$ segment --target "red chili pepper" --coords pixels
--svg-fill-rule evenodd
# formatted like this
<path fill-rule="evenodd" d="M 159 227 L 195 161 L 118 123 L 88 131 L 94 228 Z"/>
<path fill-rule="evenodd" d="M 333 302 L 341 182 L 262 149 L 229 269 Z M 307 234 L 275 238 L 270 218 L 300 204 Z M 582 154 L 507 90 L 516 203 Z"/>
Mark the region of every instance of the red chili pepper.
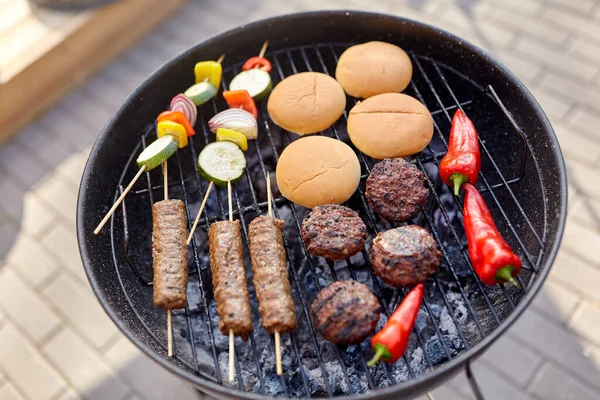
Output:
<path fill-rule="evenodd" d="M 254 56 L 247 60 L 242 67 L 242 70 L 245 71 L 259 67 L 258 68 L 266 72 L 270 72 L 272 68 L 272 66 L 268 59 L 264 58 L 265 57 Z"/>
<path fill-rule="evenodd" d="M 398 360 L 406 350 L 411 332 L 413 328 L 423 299 L 424 289 L 423 284 L 418 284 L 406 296 L 390 317 L 385 327 L 372 338 L 371 345 L 376 354 L 366 365 L 371 366 L 381 360 L 392 363 Z"/>
<path fill-rule="evenodd" d="M 460 108 L 454 115 L 450 134 L 449 138 L 448 151 L 441 161 L 440 166 L 440 177 L 448 186 L 454 186 L 455 195 L 458 196 L 461 185 L 466 182 L 472 183 L 476 183 L 481 164 L 481 160 L 477 132 L 473 123 Z"/>
<path fill-rule="evenodd" d="M 157 118 L 157 122 L 165 121 L 166 120 L 175 122 L 181 124 L 185 129 L 187 136 L 194 136 L 195 132 L 191 124 L 183 112 L 179 111 L 163 111 Z"/>
<path fill-rule="evenodd" d="M 231 108 L 241 108 L 246 111 L 250 113 L 257 119 L 258 115 L 258 111 L 254 99 L 250 95 L 247 90 L 236 90 L 232 91 L 224 91 L 223 95 L 228 104 Z"/>
<path fill-rule="evenodd" d="M 463 208 L 464 223 L 468 244 L 469 257 L 479 278 L 487 285 L 493 285 L 506 281 L 518 286 L 514 278 L 518 275 L 522 267 L 521 260 L 512 250 L 500 234 L 484 201 L 477 189 L 467 182 L 463 187 L 465 194 Z"/>

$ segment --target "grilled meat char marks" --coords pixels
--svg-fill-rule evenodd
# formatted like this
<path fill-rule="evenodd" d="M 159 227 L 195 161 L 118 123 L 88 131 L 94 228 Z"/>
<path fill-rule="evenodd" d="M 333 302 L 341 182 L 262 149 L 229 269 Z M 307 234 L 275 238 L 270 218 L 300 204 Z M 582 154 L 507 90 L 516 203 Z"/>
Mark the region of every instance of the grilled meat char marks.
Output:
<path fill-rule="evenodd" d="M 296 326 L 296 319 L 294 303 L 291 294 L 291 289 L 288 276 L 286 257 L 283 241 L 282 230 L 284 226 L 284 221 L 266 216 L 259 216 L 249 224 L 249 247 L 254 277 L 253 281 L 259 303 L 259 308 L 262 318 L 262 324 L 265 330 L 272 334 L 276 331 L 281 333 L 293 331 Z"/>
<path fill-rule="evenodd" d="M 351 209 L 340 205 L 330 204 L 315 207 L 302 222 L 301 234 L 302 238 L 306 245 L 309 252 L 314 255 L 323 257 L 330 260 L 340 260 L 345 259 L 355 254 L 364 248 L 365 242 L 368 234 L 366 226 L 357 213 Z"/>
<path fill-rule="evenodd" d="M 172 309 L 184 308 L 186 304 L 186 295 L 188 279 L 188 250 L 186 244 L 187 232 L 184 202 L 180 200 L 164 200 L 153 204 L 152 209 L 153 224 L 152 241 L 153 269 L 154 273 L 153 284 L 155 306 L 159 308 Z"/>
<path fill-rule="evenodd" d="M 389 285 L 402 287 L 414 285 L 423 281 L 437 272 L 440 265 L 442 254 L 436 243 L 427 230 L 417 225 L 412 225 L 395 228 L 378 234 L 374 240 L 370 256 L 373 269 L 376 275 Z"/>
<path fill-rule="evenodd" d="M 239 220 L 233 221 L 219 221 L 210 225 L 209 232 L 209 248 L 210 264 L 214 294 L 217 304 L 217 312 L 219 316 L 219 329 L 225 335 L 229 335 L 229 330 L 233 330 L 234 334 L 246 341 L 252 330 L 252 319 L 246 280 L 246 273 L 243 260 L 243 251 Z"/>
<path fill-rule="evenodd" d="M 379 301 L 365 284 L 352 280 L 334 282 L 320 291 L 311 306 L 311 315 L 313 323 L 320 334 L 327 340 L 341 345 L 358 344 L 372 334 L 379 320 L 381 307 Z"/>
<path fill-rule="evenodd" d="M 382 160 L 374 166 L 366 182 L 366 196 L 370 206 L 380 217 L 393 222 L 404 222 L 415 217 L 427 201 L 429 191 L 425 186 L 425 176 L 416 166 L 401 158 Z"/>

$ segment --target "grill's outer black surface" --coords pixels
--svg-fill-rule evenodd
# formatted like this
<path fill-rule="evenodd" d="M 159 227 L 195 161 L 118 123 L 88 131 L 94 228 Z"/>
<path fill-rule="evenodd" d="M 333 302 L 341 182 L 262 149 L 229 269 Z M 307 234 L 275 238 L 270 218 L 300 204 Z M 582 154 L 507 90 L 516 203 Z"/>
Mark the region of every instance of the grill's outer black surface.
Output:
<path fill-rule="evenodd" d="M 131 179 L 132 170 L 122 170 L 139 151 L 140 136 L 159 113 L 165 109 L 173 95 L 186 89 L 193 80 L 193 66 L 197 60 L 216 59 L 222 52 L 226 53 L 225 67 L 242 62 L 256 53 L 265 38 L 270 40 L 269 53 L 301 45 L 308 46 L 324 42 L 348 43 L 381 40 L 393 42 L 414 53 L 428 56 L 457 70 L 483 87 L 490 84 L 528 138 L 528 164 L 523 180 L 513 186 L 520 205 L 529 217 L 543 244 L 543 252 L 539 257 L 539 269 L 523 297 L 512 290 L 507 298 L 517 300 L 516 308 L 501 317 L 502 323 L 478 343 L 461 354 L 433 370 L 402 384 L 356 396 L 351 398 L 410 398 L 438 386 L 469 359 L 477 355 L 498 337 L 512 323 L 531 301 L 544 280 L 558 249 L 566 215 L 566 173 L 556 138 L 544 114 L 529 92 L 513 75 L 484 52 L 445 32 L 422 24 L 394 17 L 368 13 L 335 11 L 307 13 L 278 17 L 239 28 L 214 38 L 189 50 L 163 67 L 133 93 L 103 130 L 91 153 L 80 187 L 77 222 L 79 243 L 85 268 L 93 288 L 106 311 L 127 336 L 159 363 L 192 382 L 201 389 L 216 395 L 235 398 L 263 398 L 254 394 L 237 392 L 192 373 L 191 369 L 179 361 L 166 361 L 163 344 L 152 337 L 140 322 L 139 317 L 126 300 L 114 266 L 128 268 L 123 259 L 113 259 L 112 240 L 122 241 L 122 218 L 119 212 L 97 237 L 91 232 L 115 199 L 115 190 L 126 171 L 125 180 Z M 520 155 L 517 132 L 513 130 L 512 134 L 498 139 L 487 137 L 487 146 L 502 146 L 502 139 L 511 141 L 505 155 L 515 166 L 505 162 L 500 167 L 507 180 L 518 177 Z M 524 221 L 508 226 L 499 221 L 504 215 L 486 198 L 505 237 L 511 228 L 521 235 L 526 248 L 536 248 L 535 239 Z M 506 189 L 498 189 L 496 196 L 501 204 L 512 201 Z M 142 297 L 141 292 L 148 289 L 140 285 L 127 293 L 130 298 Z M 505 208 L 509 219 L 518 218 L 520 210 L 515 206 Z M 130 237 L 150 235 L 139 227 L 128 232 Z M 432 85 L 442 91 L 446 82 L 438 79 Z M 503 186 L 502 178 L 490 179 L 490 185 Z M 438 99 L 430 98 L 425 99 L 431 111 Z M 183 177 L 174 174 L 170 181 L 176 186 Z M 427 68 L 428 58 L 415 57 Z M 473 100 L 473 96 L 457 100 L 463 104 Z M 456 96 L 464 95 L 463 90 L 454 86 Z M 493 173 L 493 165 L 488 165 L 483 172 Z M 465 83 L 464 92 L 472 93 L 474 86 L 467 88 Z M 200 109 L 211 114 L 211 105 Z M 452 105 L 447 98 L 442 100 L 446 107 Z M 144 187 L 144 177 L 135 188 Z M 511 121 L 505 119 L 497 123 L 505 125 Z M 532 274 L 524 274 L 526 284 Z M 196 201 L 199 194 L 189 194 Z M 264 199 L 264 194 L 258 193 L 259 199 Z M 428 221 L 420 221 L 426 228 Z M 271 75 L 278 75 L 275 68 Z M 419 67 L 415 64 L 415 75 Z"/>

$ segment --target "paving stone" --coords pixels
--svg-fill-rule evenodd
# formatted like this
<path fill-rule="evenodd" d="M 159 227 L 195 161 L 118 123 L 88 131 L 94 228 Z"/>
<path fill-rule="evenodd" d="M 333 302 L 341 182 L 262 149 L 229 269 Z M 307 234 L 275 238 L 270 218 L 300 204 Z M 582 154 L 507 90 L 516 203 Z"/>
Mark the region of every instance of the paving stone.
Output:
<path fill-rule="evenodd" d="M 16 389 L 11 383 L 6 383 L 0 387 L 0 399 L 5 400 L 25 400 L 24 398 Z"/>
<path fill-rule="evenodd" d="M 459 392 L 449 385 L 446 384 L 441 387 L 436 389 L 431 392 L 432 396 L 436 399 L 445 400 L 465 400 L 464 395 Z M 422 400 L 423 396 L 418 397 L 413 400 Z"/>
<path fill-rule="evenodd" d="M 83 396 L 82 398 L 74 389 L 70 388 L 70 389 L 63 393 L 57 400 L 83 400 Z"/>
<path fill-rule="evenodd" d="M 53 173 L 37 185 L 34 191 L 37 196 L 56 212 L 63 217 L 64 221 L 70 223 L 71 227 L 75 228 L 77 197 L 77 188 L 70 185 L 59 175 Z"/>
<path fill-rule="evenodd" d="M 104 103 L 108 107 L 107 109 L 115 111 L 124 101 L 129 94 L 129 92 L 125 90 L 111 77 L 104 71 L 101 72 L 85 84 L 83 90 L 92 97 Z"/>
<path fill-rule="evenodd" d="M 121 57 L 107 66 L 104 70 L 105 73 L 112 78 L 115 82 L 119 82 L 120 86 L 128 93 L 132 93 L 135 88 L 141 83 L 144 78 L 145 77 L 135 69 Z"/>
<path fill-rule="evenodd" d="M 584 16 L 563 10 L 552 8 L 547 8 L 542 16 L 543 20 L 557 27 L 558 30 L 560 26 L 567 28 L 566 29 L 574 31 L 581 35 L 597 41 L 600 36 L 600 25 L 596 22 Z"/>
<path fill-rule="evenodd" d="M 594 0 L 579 0 L 575 1 L 569 0 L 549 0 L 544 4 L 548 7 L 555 7 L 559 10 L 562 8 L 577 12 L 582 14 L 586 14 L 590 12 L 594 7 L 598 3 Z"/>
<path fill-rule="evenodd" d="M 129 394 L 130 390 L 123 382 L 116 373 L 108 367 L 97 352 L 87 345 L 75 334 L 68 328 L 59 333 L 44 346 L 43 352 L 69 380 L 79 393 L 83 394 L 86 399 L 107 399 L 116 400 L 123 399 Z"/>
<path fill-rule="evenodd" d="M 470 33 L 469 38 L 470 41 L 476 41 L 483 44 L 485 48 L 490 50 L 504 47 L 514 38 L 514 30 L 507 29 L 503 26 L 487 24 L 475 24 L 472 20 L 472 16 L 459 8 L 454 8 L 448 7 L 442 14 L 441 21 L 451 26 L 459 26 L 465 29 L 468 29 Z"/>
<path fill-rule="evenodd" d="M 577 203 L 575 203 L 573 207 L 569 207 L 570 210 L 569 217 L 570 218 L 580 224 L 596 230 L 600 227 L 600 199 L 598 199 L 580 196 Z"/>
<path fill-rule="evenodd" d="M 0 207 L 10 214 L 18 221 L 20 219 L 23 212 L 23 197 L 26 191 L 22 184 L 17 182 L 18 181 L 5 171 L 0 169 L 0 193 L 2 193 L 2 197 L 0 201 Z"/>
<path fill-rule="evenodd" d="M 585 110 L 579 108 L 574 110 L 572 114 L 569 119 L 571 123 L 574 127 L 579 129 L 584 132 L 586 132 L 594 138 L 595 138 L 597 143 L 600 141 L 600 134 L 598 131 L 597 127 L 600 126 L 600 117 L 598 113 Z M 586 150 L 588 149 L 582 148 L 582 152 L 588 151 Z"/>
<path fill-rule="evenodd" d="M 544 284 L 541 291 L 536 297 L 531 306 L 537 311 L 540 312 L 546 317 L 554 319 L 560 323 L 567 321 L 572 315 L 580 300 L 577 294 L 558 283 L 548 280 Z"/>
<path fill-rule="evenodd" d="M 56 224 L 52 229 L 42 240 L 42 244 L 58 258 L 66 268 L 68 270 L 80 279 L 82 283 L 88 281 L 84 271 L 78 248 L 77 241 L 75 234 L 74 229 L 67 229 L 61 224 Z"/>
<path fill-rule="evenodd" d="M 23 210 L 20 219 L 20 228 L 29 233 L 35 238 L 39 238 L 43 233 L 47 231 L 50 225 L 56 221 L 56 213 L 48 206 L 34 193 L 30 191 L 24 194 L 23 200 Z"/>
<path fill-rule="evenodd" d="M 54 370 L 29 341 L 11 325 L 5 325 L 0 331 L 0 365 L 12 383 L 23 393 L 31 399 L 40 400 L 47 400 L 51 399 L 60 393 L 64 388 L 64 384 L 62 378 Z"/>
<path fill-rule="evenodd" d="M 44 164 L 37 161 L 33 155 L 17 141 L 14 140 L 0 147 L 0 165 L 9 172 L 20 182 L 27 188 L 30 187 L 42 179 L 48 173 L 48 169 Z"/>
<path fill-rule="evenodd" d="M 82 120 L 92 128 L 79 134 L 90 136 L 93 141 L 112 115 L 112 110 L 108 110 L 106 105 L 87 95 L 84 91 L 80 89 L 69 94 L 62 103 L 64 105 L 65 109 Z"/>
<path fill-rule="evenodd" d="M 0 261 L 5 259 L 8 252 L 12 246 L 18 234 L 18 227 L 11 221 L 4 218 L 0 218 Z"/>
<path fill-rule="evenodd" d="M 567 115 L 567 113 L 573 106 L 573 102 L 569 100 L 566 100 L 547 92 L 548 91 L 542 90 L 532 89 L 530 88 L 535 98 L 540 104 L 545 112 L 549 117 L 553 124 L 557 122 Z"/>
<path fill-rule="evenodd" d="M 600 158 L 600 142 L 594 141 L 588 136 L 580 134 L 580 130 L 577 128 L 569 126 L 565 123 L 552 121 L 553 128 L 558 138 L 561 149 L 565 156 L 575 160 L 580 160 L 591 165 L 595 164 Z"/>
<path fill-rule="evenodd" d="M 571 328 L 581 336 L 590 341 L 600 344 L 600 331 L 598 328 L 600 325 L 600 309 L 598 306 L 590 304 L 589 302 L 583 301 L 574 314 L 569 324 Z"/>
<path fill-rule="evenodd" d="M 77 153 L 73 154 L 61 163 L 57 167 L 55 171 L 63 177 L 78 191 L 81 182 L 81 178 L 88 158 L 89 149 L 84 149 L 84 151 Z"/>
<path fill-rule="evenodd" d="M 598 67 L 595 63 L 587 62 L 583 60 L 576 60 L 550 45 L 546 45 L 535 41 L 526 37 L 522 37 L 515 48 L 514 53 L 537 60 L 541 62 L 545 62 L 550 59 L 553 59 L 552 68 L 563 72 L 568 75 L 576 76 L 580 79 L 588 81 L 592 79 L 598 71 Z"/>
<path fill-rule="evenodd" d="M 555 45 L 559 45 L 565 41 L 569 34 L 563 30 L 558 30 L 549 25 L 527 16 L 505 9 L 496 7 L 491 13 L 491 17 L 487 19 L 490 23 L 498 26 L 502 26 L 513 31 L 522 32 L 529 37 L 530 36 L 543 41 L 551 43 Z"/>
<path fill-rule="evenodd" d="M 117 334 L 118 330 L 116 326 L 109 318 L 101 307 L 90 287 L 86 284 L 81 284 L 74 279 L 67 275 L 62 274 L 51 282 L 43 292 L 43 296 L 53 305 L 57 308 L 66 320 L 87 340 L 98 349 L 105 345 Z"/>
<path fill-rule="evenodd" d="M 589 351 L 581 343 L 581 338 L 564 326 L 559 325 L 543 316 L 538 314 L 532 310 L 527 310 L 509 330 L 509 335 L 521 342 L 533 351 L 538 351 L 548 358 L 560 364 L 593 387 L 600 389 L 600 382 L 598 378 L 598 370 L 589 357 Z"/>
<path fill-rule="evenodd" d="M 0 306 L 11 319 L 18 326 L 29 336 L 34 343 L 38 343 L 52 331 L 58 327 L 60 320 L 38 295 L 27 285 L 8 267 L 4 266 L 0 272 Z"/>
<path fill-rule="evenodd" d="M 502 63 L 524 83 L 528 83 L 534 80 L 541 70 L 541 66 L 536 63 L 515 55 L 504 50 L 500 50 L 494 54 L 499 60 Z"/>
<path fill-rule="evenodd" d="M 37 240 L 30 238 L 28 234 L 21 232 L 18 236 L 7 256 L 7 261 L 14 267 L 15 271 L 31 284 L 34 287 L 45 281 L 57 272 L 59 265 L 56 259 L 45 249 L 41 246 Z"/>
<path fill-rule="evenodd" d="M 572 40 L 569 45 L 568 52 L 574 56 L 578 58 L 586 59 L 593 62 L 600 63 L 600 42 L 594 42 L 584 38 L 577 37 Z"/>
<path fill-rule="evenodd" d="M 39 123 L 34 123 L 27 126 L 23 131 L 18 134 L 17 139 L 30 153 L 46 164 L 46 166 L 54 168 L 58 164 L 70 155 L 74 151 L 74 147 L 71 146 L 61 138 L 56 135 L 45 126 Z"/>
<path fill-rule="evenodd" d="M 595 231 L 585 227 L 581 226 L 576 223 L 568 220 L 567 223 L 563 238 L 562 245 L 563 246 L 583 258 L 589 261 L 593 265 L 598 265 L 598 260 L 596 256 L 597 251 L 600 247 L 600 235 Z"/>
<path fill-rule="evenodd" d="M 564 74 L 556 73 L 551 71 L 545 73 L 540 82 L 540 85 L 552 92 L 563 96 L 576 102 L 583 102 L 588 107 L 600 110 L 600 90 L 589 84 L 578 79 L 575 79 Z"/>
<path fill-rule="evenodd" d="M 587 386 L 573 377 L 573 376 L 557 367 L 554 363 L 548 362 L 543 366 L 530 386 L 530 392 L 542 399 L 560 399 L 595 400 L 600 396 L 600 392 L 587 387 Z"/>
<path fill-rule="evenodd" d="M 40 123 L 77 149 L 80 150 L 88 147 L 93 144 L 95 137 L 89 133 L 93 128 L 88 124 L 87 124 L 64 107 L 57 107 L 52 109 L 45 115 L 41 118 Z"/>
<path fill-rule="evenodd" d="M 143 354 L 125 337 L 121 337 L 112 347 L 105 352 L 105 356 L 114 370 L 118 372 L 133 388 L 138 393 L 147 400 L 160 400 L 168 398 L 172 398 L 180 400 L 197 400 L 197 393 L 192 386 L 171 374 Z"/>
<path fill-rule="evenodd" d="M 476 380 L 486 400 L 504 400 L 508 399 L 515 400 L 528 400 L 528 397 L 524 394 L 522 389 L 516 386 L 513 382 L 509 381 L 500 375 L 485 362 L 477 362 L 471 367 Z M 464 395 L 472 395 L 472 391 L 470 385 L 467 383 L 462 385 L 462 387 L 458 388 Z"/>
<path fill-rule="evenodd" d="M 568 179 L 571 181 L 571 185 L 577 189 L 582 195 L 589 197 L 600 198 L 600 185 L 592 184 L 597 181 L 598 174 L 597 169 L 582 165 L 583 164 L 568 159 L 567 164 Z"/>
<path fill-rule="evenodd" d="M 542 8 L 543 1 L 535 0 L 522 1 L 518 0 L 493 0 L 493 7 L 504 8 L 519 15 L 533 15 L 537 13 Z"/>

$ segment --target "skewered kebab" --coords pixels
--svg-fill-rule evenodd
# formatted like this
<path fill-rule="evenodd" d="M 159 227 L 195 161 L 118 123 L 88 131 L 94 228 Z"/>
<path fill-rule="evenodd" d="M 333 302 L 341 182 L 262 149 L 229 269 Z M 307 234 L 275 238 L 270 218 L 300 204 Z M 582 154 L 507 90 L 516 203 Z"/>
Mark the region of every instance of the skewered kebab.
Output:
<path fill-rule="evenodd" d="M 231 182 L 228 183 L 229 221 L 217 221 L 210 225 L 209 232 L 209 247 L 210 265 L 214 294 L 217 305 L 217 312 L 219 316 L 219 329 L 225 335 L 229 335 L 229 381 L 232 382 L 234 378 L 234 336 L 240 336 L 245 342 L 252 331 L 252 318 L 247 287 L 246 274 L 243 259 L 243 251 L 239 220 L 233 220 Z"/>
<path fill-rule="evenodd" d="M 216 61 L 206 61 L 197 63 L 195 67 L 196 83 L 183 94 L 175 95 L 170 104 L 170 110 L 161 113 L 157 119 L 157 133 L 158 139 L 147 147 L 140 155 L 136 161 L 140 169 L 95 229 L 94 234 L 98 234 L 137 181 L 144 171 L 148 171 L 164 163 L 179 148 L 187 147 L 188 141 L 187 137 L 195 135 L 193 127 L 196 121 L 197 113 L 196 106 L 204 103 L 215 95 L 221 80 L 222 71 L 221 63 L 224 58 L 224 54 Z M 207 90 L 200 90 L 197 86 L 200 79 L 209 86 Z M 210 68 L 202 67 L 210 64 Z"/>
<path fill-rule="evenodd" d="M 296 328 L 296 317 L 287 270 L 286 254 L 283 242 L 283 233 L 284 221 L 272 217 L 272 198 L 269 173 L 267 173 L 268 215 L 256 217 L 249 225 L 249 248 L 254 276 L 253 281 L 255 287 L 264 329 L 275 336 L 275 343 L 277 375 L 282 375 L 280 343 L 280 333 L 291 332 Z"/>

